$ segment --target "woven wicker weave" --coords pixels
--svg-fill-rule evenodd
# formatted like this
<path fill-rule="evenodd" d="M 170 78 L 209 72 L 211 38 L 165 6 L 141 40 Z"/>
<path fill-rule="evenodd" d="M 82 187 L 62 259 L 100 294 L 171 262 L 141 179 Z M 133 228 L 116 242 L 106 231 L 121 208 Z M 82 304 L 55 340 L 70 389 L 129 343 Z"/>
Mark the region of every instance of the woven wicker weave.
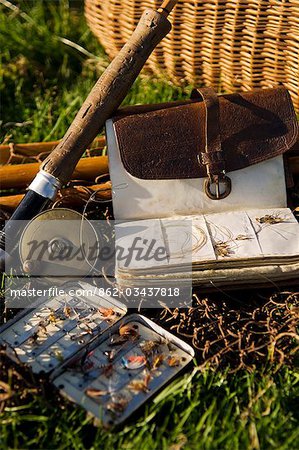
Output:
<path fill-rule="evenodd" d="M 172 30 L 155 51 L 146 66 L 155 73 L 171 79 L 175 84 L 210 85 L 228 92 L 238 89 L 248 90 L 257 87 L 271 87 L 283 82 L 290 91 L 296 108 L 299 112 L 299 0 L 180 0 L 172 14 L 171 19 L 173 26 Z M 105 48 L 109 56 L 113 58 L 128 39 L 134 30 L 145 7 L 157 8 L 161 4 L 161 0 L 85 0 L 85 12 L 88 24 Z"/>

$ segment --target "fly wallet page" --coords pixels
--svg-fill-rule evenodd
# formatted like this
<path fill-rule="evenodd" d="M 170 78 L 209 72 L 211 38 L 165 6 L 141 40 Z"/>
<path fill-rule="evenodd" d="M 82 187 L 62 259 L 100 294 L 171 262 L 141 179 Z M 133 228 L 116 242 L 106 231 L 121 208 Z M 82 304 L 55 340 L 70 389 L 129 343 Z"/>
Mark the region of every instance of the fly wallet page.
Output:
<path fill-rule="evenodd" d="M 248 284 L 268 284 L 270 280 L 275 281 L 298 278 L 299 262 L 299 225 L 290 209 L 286 208 L 237 211 L 232 211 L 225 213 L 158 219 L 150 219 L 139 221 L 124 222 L 116 226 L 116 244 L 128 249 L 132 247 L 138 238 L 142 237 L 143 241 L 156 242 L 151 251 L 153 258 L 146 261 L 140 261 L 133 259 L 129 265 L 122 261 L 117 261 L 116 277 L 120 284 L 129 286 L 140 285 L 159 284 L 163 285 L 167 281 L 174 285 L 178 282 L 183 283 L 191 278 L 194 284 L 208 287 L 213 283 L 229 286 Z M 154 257 L 155 252 L 160 248 L 165 248 L 165 255 L 160 260 Z"/>

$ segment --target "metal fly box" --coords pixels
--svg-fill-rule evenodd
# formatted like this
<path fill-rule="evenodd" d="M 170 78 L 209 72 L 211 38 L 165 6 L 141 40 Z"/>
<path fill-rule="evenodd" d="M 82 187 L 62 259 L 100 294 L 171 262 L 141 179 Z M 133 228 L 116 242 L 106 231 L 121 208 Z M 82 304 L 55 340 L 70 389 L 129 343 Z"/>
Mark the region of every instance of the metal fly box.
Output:
<path fill-rule="evenodd" d="M 163 386 L 181 371 L 194 358 L 194 351 L 190 346 L 145 317 L 135 314 L 124 317 L 126 310 L 125 306 L 110 296 L 101 294 L 96 288 L 85 283 L 79 283 L 82 292 L 93 289 L 93 296 L 73 295 L 74 286 L 65 289 L 65 293 L 50 299 L 41 299 L 32 309 L 22 311 L 15 318 L 0 329 L 0 344 L 5 345 L 8 356 L 15 361 L 24 363 L 36 374 L 45 373 L 50 375 L 50 379 L 60 392 L 95 416 L 104 426 L 108 427 L 120 424 Z"/>
<path fill-rule="evenodd" d="M 106 427 L 118 425 L 128 418 L 139 407 L 150 398 L 185 367 L 194 358 L 194 351 L 189 345 L 165 330 L 144 316 L 134 314 L 125 317 L 97 338 L 88 344 L 75 355 L 55 370 L 51 376 L 53 382 L 63 395 L 82 406 L 93 415 Z"/>
<path fill-rule="evenodd" d="M 95 337 L 100 335 L 123 316 L 126 312 L 126 307 L 115 299 L 107 295 L 101 295 L 99 290 L 93 286 L 83 282 L 64 288 L 64 294 L 51 298 L 43 298 L 34 304 L 32 308 L 24 310 L 0 329 L 0 344 L 5 345 L 9 356 L 16 362 L 20 361 L 30 367 L 34 373 L 48 373 L 77 352 Z"/>

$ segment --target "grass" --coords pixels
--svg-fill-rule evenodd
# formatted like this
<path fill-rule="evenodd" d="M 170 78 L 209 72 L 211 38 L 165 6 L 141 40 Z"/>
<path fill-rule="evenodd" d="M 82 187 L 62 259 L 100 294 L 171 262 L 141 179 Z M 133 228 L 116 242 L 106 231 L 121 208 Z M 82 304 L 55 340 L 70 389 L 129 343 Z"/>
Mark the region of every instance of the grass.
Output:
<path fill-rule="evenodd" d="M 298 420 L 299 380 L 294 371 L 285 368 L 274 374 L 262 370 L 251 374 L 243 372 L 232 375 L 206 370 L 202 372 L 194 372 L 178 379 L 158 395 L 152 403 L 120 431 L 111 433 L 92 426 L 92 420 L 87 418 L 83 410 L 64 404 L 56 405 L 54 400 L 46 400 L 41 396 L 35 395 L 27 399 L 22 406 L 7 408 L 0 416 L 0 448 L 85 449 L 149 449 L 153 450 L 204 449 L 276 449 L 285 450 L 298 448 L 299 439 Z"/>
<path fill-rule="evenodd" d="M 81 10 L 75 7 L 77 3 L 64 1 L 41 1 L 21 2 L 23 14 L 1 5 L 0 30 L 1 66 L 0 70 L 1 112 L 0 141 L 7 139 L 16 142 L 24 142 L 50 140 L 62 137 L 91 88 L 108 64 L 108 60 L 98 42 L 87 27 Z M 175 88 L 167 83 L 143 76 L 135 84 L 126 99 L 125 104 L 150 103 L 165 101 L 184 97 L 184 93 L 181 89 Z M 61 40 L 61 37 L 78 46 L 77 49 Z"/>
<path fill-rule="evenodd" d="M 69 449 L 168 449 L 172 450 L 189 449 L 255 449 L 274 449 L 287 450 L 299 448 L 299 417 L 298 412 L 299 390 L 299 377 L 296 367 L 267 367 L 259 367 L 252 373 L 242 371 L 232 374 L 207 368 L 190 372 L 174 382 L 141 411 L 122 429 L 115 432 L 108 432 L 94 426 L 83 410 L 57 398 L 57 393 L 52 390 L 46 393 L 34 391 L 34 387 L 18 388 L 18 382 L 4 369 L 0 379 L 8 376 L 15 391 L 13 402 L 0 411 L 0 448 Z M 26 142 L 58 139 L 62 137 L 82 102 L 108 61 L 101 47 L 86 26 L 82 11 L 82 2 L 50 1 L 20 2 L 22 12 L 6 7 L 1 0 L 0 5 L 0 38 L 1 60 L 0 76 L 1 104 L 0 141 Z M 144 75 L 138 79 L 125 100 L 126 104 L 151 103 L 185 98 L 189 91 L 176 88 L 168 83 Z"/>

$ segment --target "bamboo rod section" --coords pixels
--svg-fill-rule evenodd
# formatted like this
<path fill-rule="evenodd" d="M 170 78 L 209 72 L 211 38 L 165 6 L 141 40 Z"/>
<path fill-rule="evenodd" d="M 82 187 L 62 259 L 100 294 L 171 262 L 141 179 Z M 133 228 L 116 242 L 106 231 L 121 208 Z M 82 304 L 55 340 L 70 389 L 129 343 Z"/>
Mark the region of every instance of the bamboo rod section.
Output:
<path fill-rule="evenodd" d="M 0 188 L 1 190 L 16 188 L 26 188 L 31 182 L 40 169 L 40 163 L 31 163 L 27 164 L 11 165 L 0 166 Z M 75 169 L 72 176 L 72 180 L 79 180 L 94 181 L 99 176 L 109 172 L 108 165 L 108 160 L 107 156 L 98 156 L 94 157 L 84 158 L 80 160 Z"/>
<path fill-rule="evenodd" d="M 74 199 L 81 193 L 85 191 L 88 196 L 87 191 L 96 192 L 96 199 L 111 200 L 111 185 L 110 181 L 105 183 L 88 186 L 76 186 L 63 189 L 60 192 L 59 197 L 63 198 L 65 196 L 71 197 Z M 25 194 L 18 194 L 16 195 L 9 195 L 0 197 L 0 209 L 4 208 L 8 211 L 12 211 L 17 208 L 20 202 L 23 198 Z"/>
<path fill-rule="evenodd" d="M 6 164 L 10 162 L 18 162 L 23 157 L 26 161 L 26 158 L 35 157 L 42 154 L 46 156 L 48 154 L 59 144 L 60 140 L 56 141 L 28 143 L 22 144 L 24 143 L 17 144 L 11 143 L 3 145 L 0 145 L 0 165 Z M 91 153 L 104 148 L 106 144 L 105 136 L 101 136 L 96 138 L 93 142 L 94 149 L 89 149 Z"/>

